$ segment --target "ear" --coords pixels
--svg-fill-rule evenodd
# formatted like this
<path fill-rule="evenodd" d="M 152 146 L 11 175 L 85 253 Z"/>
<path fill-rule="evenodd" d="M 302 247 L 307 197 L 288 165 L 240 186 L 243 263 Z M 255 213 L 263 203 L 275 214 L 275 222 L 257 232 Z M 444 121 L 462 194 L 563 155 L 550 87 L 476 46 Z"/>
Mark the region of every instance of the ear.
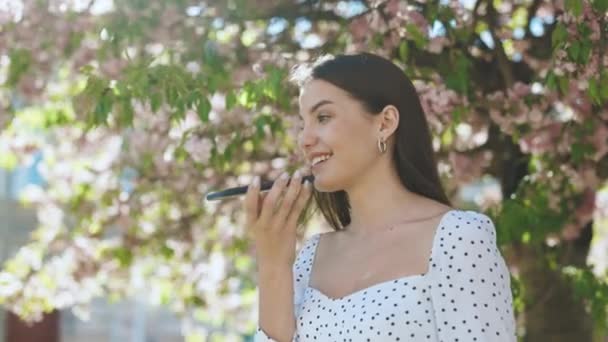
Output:
<path fill-rule="evenodd" d="M 387 105 L 378 116 L 379 118 L 379 133 L 385 141 L 388 141 L 390 137 L 396 130 L 399 124 L 399 119 L 400 114 L 397 108 L 393 105 Z"/>

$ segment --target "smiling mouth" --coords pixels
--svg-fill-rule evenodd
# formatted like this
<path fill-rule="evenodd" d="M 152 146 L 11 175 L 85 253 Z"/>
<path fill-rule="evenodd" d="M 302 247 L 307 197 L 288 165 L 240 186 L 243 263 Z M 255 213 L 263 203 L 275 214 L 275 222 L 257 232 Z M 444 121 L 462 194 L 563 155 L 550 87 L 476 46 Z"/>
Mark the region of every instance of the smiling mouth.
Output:
<path fill-rule="evenodd" d="M 330 159 L 332 158 L 330 157 L 326 159 L 311 166 L 313 167 L 311 168 L 315 168 L 322 164 L 324 164 L 326 162 Z"/>

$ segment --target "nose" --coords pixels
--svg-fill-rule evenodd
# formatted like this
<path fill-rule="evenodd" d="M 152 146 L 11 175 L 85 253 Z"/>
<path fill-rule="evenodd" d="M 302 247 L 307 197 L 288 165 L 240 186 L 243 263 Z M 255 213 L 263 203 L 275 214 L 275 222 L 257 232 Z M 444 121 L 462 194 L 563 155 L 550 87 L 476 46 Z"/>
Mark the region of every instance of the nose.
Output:
<path fill-rule="evenodd" d="M 299 133 L 298 136 L 298 145 L 301 151 L 306 152 L 310 150 L 312 146 L 316 143 L 317 137 L 316 133 L 312 129 L 304 127 Z"/>

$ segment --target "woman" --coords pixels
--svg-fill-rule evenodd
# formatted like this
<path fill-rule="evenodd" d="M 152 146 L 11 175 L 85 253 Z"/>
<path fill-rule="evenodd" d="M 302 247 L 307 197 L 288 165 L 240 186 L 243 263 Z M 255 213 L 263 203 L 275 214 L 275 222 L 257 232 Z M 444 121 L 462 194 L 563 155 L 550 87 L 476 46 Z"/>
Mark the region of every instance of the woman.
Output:
<path fill-rule="evenodd" d="M 481 213 L 452 209 L 439 180 L 427 122 L 414 86 L 399 68 L 384 58 L 365 53 L 321 59 L 310 68 L 299 68 L 294 76 L 300 87 L 299 107 L 303 125 L 298 140 L 300 148 L 310 163 L 314 177 L 314 201 L 335 231 L 312 235 L 296 255 L 296 225 L 312 191 L 310 184 L 301 186 L 302 171 L 297 170 L 287 186 L 289 174 L 284 174 L 268 193 L 260 194 L 257 177 L 249 188 L 245 201 L 248 228 L 255 236 L 259 285 L 259 322 L 255 341 L 516 341 L 509 271 L 496 245 L 495 227 L 489 218 Z"/>

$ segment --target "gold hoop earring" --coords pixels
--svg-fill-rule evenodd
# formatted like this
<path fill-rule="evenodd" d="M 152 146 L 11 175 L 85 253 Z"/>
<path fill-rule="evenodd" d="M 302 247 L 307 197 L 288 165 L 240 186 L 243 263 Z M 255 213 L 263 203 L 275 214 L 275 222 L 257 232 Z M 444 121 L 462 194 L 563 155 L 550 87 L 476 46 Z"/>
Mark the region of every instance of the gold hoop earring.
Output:
<path fill-rule="evenodd" d="M 385 153 L 387 149 L 387 145 L 385 141 L 381 140 L 383 139 L 379 137 L 378 142 L 378 148 L 380 152 L 381 153 Z"/>

